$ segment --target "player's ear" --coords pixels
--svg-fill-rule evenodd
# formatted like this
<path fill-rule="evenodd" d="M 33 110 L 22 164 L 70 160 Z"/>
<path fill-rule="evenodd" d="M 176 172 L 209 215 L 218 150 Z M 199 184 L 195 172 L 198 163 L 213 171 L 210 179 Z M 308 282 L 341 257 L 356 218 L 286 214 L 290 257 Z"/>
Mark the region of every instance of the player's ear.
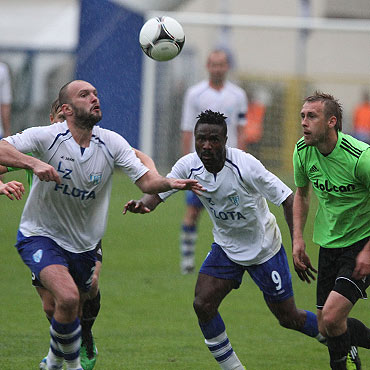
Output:
<path fill-rule="evenodd" d="M 68 116 L 72 115 L 72 107 L 68 104 L 63 104 L 61 107 L 61 108 L 63 112 L 64 116 Z"/>
<path fill-rule="evenodd" d="M 334 128 L 337 122 L 337 118 L 335 116 L 331 116 L 329 119 L 328 124 L 330 128 Z"/>

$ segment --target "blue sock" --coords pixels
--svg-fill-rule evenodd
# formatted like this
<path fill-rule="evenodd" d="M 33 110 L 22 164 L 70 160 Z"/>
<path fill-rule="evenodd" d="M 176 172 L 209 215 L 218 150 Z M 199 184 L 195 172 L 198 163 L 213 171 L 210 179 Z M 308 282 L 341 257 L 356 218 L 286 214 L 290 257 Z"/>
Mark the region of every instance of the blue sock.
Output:
<path fill-rule="evenodd" d="M 50 332 L 51 336 L 51 348 L 56 347 L 63 353 L 68 369 L 81 369 L 80 361 L 79 357 L 81 338 L 81 330 L 80 321 L 77 317 L 72 323 L 63 324 L 58 322 L 53 318 L 51 324 Z"/>
<path fill-rule="evenodd" d="M 245 369 L 234 351 L 228 338 L 225 330 L 225 326 L 223 321 L 219 313 L 218 313 L 213 319 L 206 323 L 199 323 L 200 327 L 205 338 L 205 343 L 212 355 L 218 363 L 223 370 L 240 369 Z"/>
<path fill-rule="evenodd" d="M 301 330 L 301 332 L 311 337 L 317 337 L 319 334 L 317 319 L 317 316 L 313 313 L 309 311 L 305 310 L 306 314 L 307 312 L 306 318 L 306 322 L 305 320 L 304 326 Z"/>
<path fill-rule="evenodd" d="M 200 323 L 199 321 L 199 325 L 203 334 L 206 339 L 210 339 L 216 337 L 225 331 L 225 326 L 223 321 L 219 313 L 217 313 L 217 314 L 213 319 L 206 323 Z"/>

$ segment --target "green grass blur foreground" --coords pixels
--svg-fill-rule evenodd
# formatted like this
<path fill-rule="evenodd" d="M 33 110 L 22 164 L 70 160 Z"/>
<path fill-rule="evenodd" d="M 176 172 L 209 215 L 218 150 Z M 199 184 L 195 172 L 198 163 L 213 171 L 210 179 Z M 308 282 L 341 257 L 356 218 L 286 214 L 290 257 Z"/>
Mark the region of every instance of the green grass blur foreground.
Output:
<path fill-rule="evenodd" d="M 179 231 L 184 209 L 183 194 L 177 194 L 161 205 L 153 214 L 143 215 L 130 214 L 123 216 L 121 212 L 126 201 L 140 197 L 140 191 L 123 175 L 118 172 L 115 176 L 107 231 L 103 241 L 104 258 L 100 282 L 102 298 L 101 310 L 94 327 L 94 334 L 99 353 L 95 370 L 175 370 L 210 370 L 219 368 L 204 343 L 192 306 L 196 275 L 182 276 L 179 272 Z M 49 340 L 48 325 L 37 294 L 31 286 L 30 273 L 13 246 L 24 201 L 10 201 L 2 195 L 0 201 L 0 238 L 1 248 L 0 271 L 0 370 L 26 370 L 37 369 L 39 361 L 47 354 Z M 261 294 L 247 274 L 240 289 L 233 291 L 221 305 L 220 311 L 226 325 L 228 335 L 235 351 L 248 370 L 316 370 L 329 369 L 327 349 L 314 340 L 296 332 L 281 328 L 265 305 Z M 315 311 L 315 283 L 310 285 L 301 283 L 291 268 L 297 307 Z M 208 252 L 212 240 L 210 220 L 204 212 L 201 218 L 197 248 L 197 268 Z M 281 208 L 271 207 L 280 224 L 290 263 L 291 261 L 291 244 Z M 359 301 L 352 315 L 361 319 L 370 326 L 367 301 Z M 317 266 L 317 247 L 310 242 L 312 229 L 312 213 L 307 230 L 308 251 L 313 262 Z M 370 369 L 370 356 L 364 348 L 360 350 L 364 370 Z M 16 176 L 19 180 L 26 181 L 20 171 Z"/>

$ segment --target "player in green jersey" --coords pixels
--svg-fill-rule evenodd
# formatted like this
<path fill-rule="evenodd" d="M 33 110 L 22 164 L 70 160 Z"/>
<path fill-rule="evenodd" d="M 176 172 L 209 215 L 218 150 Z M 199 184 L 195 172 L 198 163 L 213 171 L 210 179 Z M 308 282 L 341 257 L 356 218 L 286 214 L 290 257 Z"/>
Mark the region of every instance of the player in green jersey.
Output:
<path fill-rule="evenodd" d="M 294 226 L 293 247 L 293 259 L 296 271 L 301 280 L 310 282 L 315 271 L 305 250 L 306 246 L 303 237 L 303 232 L 309 208 L 311 186 L 319 201 L 315 220 L 313 241 L 320 245 L 317 290 L 317 316 L 320 331 L 327 339 L 331 368 L 337 370 L 362 369 L 358 356 L 353 356 L 357 346 L 370 349 L 370 329 L 357 319 L 347 317 L 357 300 L 366 297 L 366 290 L 370 283 L 370 276 L 366 275 L 366 267 L 370 262 L 369 256 L 370 244 L 370 146 L 342 132 L 342 107 L 334 97 L 317 91 L 313 96 L 306 98 L 301 111 L 301 123 L 304 136 L 298 142 L 295 148 L 293 158 L 295 183 L 297 187 L 293 209 Z M 356 269 L 356 257 L 358 265 Z"/>

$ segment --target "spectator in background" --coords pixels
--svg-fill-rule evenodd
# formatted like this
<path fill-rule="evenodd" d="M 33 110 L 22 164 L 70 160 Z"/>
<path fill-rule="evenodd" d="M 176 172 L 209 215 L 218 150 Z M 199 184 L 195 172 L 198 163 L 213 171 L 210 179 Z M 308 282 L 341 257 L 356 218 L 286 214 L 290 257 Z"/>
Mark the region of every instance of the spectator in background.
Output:
<path fill-rule="evenodd" d="M 4 137 L 11 135 L 10 115 L 11 117 L 11 102 L 12 98 L 11 89 L 11 82 L 9 70 L 5 63 L 0 62 L 0 139 Z"/>
<path fill-rule="evenodd" d="M 244 134 L 246 150 L 259 158 L 259 143 L 262 138 L 263 134 L 263 123 L 265 115 L 266 109 L 265 105 L 260 101 L 256 98 L 254 93 L 249 93 L 247 118 L 247 122 L 245 125 Z"/>
<path fill-rule="evenodd" d="M 370 144 L 370 96 L 369 92 L 365 90 L 363 94 L 362 102 L 356 106 L 353 115 L 353 136 L 360 140 Z"/>
<path fill-rule="evenodd" d="M 244 127 L 246 119 L 247 103 L 247 97 L 245 91 L 238 86 L 227 80 L 227 74 L 230 68 L 229 58 L 226 52 L 222 50 L 212 50 L 208 57 L 206 65 L 209 77 L 188 89 L 185 95 L 182 117 L 181 127 L 182 133 L 182 144 L 183 156 L 194 151 L 194 140 L 193 135 L 196 118 L 202 111 L 209 110 L 224 112 L 228 118 L 226 121 L 228 129 L 228 134 L 227 145 L 233 147 L 244 149 Z M 193 273 L 195 266 L 195 245 L 197 237 L 197 224 L 203 205 L 195 194 L 190 191 L 186 193 L 186 209 L 181 229 L 180 246 L 181 258 L 180 267 L 183 274 Z"/>

